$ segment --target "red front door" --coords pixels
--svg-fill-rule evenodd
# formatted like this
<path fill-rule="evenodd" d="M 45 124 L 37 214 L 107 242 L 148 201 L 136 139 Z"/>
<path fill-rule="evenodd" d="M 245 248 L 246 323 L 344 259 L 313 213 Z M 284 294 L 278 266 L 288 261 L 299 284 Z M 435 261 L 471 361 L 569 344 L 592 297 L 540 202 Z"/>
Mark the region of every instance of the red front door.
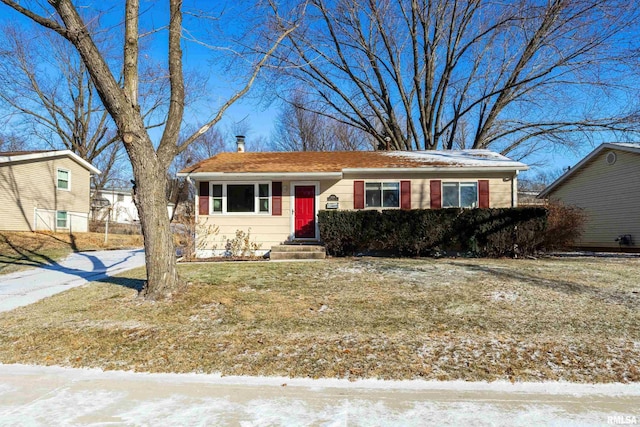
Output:
<path fill-rule="evenodd" d="M 315 231 L 316 226 L 315 221 L 315 186 L 295 186 L 295 209 L 294 213 L 295 231 L 295 238 L 316 238 Z"/>

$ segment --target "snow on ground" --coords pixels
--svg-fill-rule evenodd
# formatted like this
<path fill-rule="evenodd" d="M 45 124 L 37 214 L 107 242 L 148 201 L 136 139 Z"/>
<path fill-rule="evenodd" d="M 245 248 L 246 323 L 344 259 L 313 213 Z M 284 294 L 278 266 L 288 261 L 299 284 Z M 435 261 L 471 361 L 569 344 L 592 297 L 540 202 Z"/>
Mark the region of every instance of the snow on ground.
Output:
<path fill-rule="evenodd" d="M 63 376 L 72 375 L 75 379 L 84 381 L 102 379 L 106 377 L 116 380 L 157 381 L 169 383 L 182 383 L 207 384 L 214 382 L 219 385 L 239 386 L 272 386 L 305 387 L 317 390 L 329 388 L 381 390 L 391 389 L 417 391 L 433 390 L 452 391 L 477 391 L 556 394 L 569 394 L 573 396 L 591 396 L 596 395 L 619 396 L 640 396 L 640 383 L 615 383 L 593 384 L 562 382 L 522 382 L 496 381 L 492 382 L 448 381 L 396 380 L 362 379 L 355 381 L 345 379 L 329 378 L 316 379 L 302 378 L 250 376 L 223 376 L 219 374 L 177 373 L 151 373 L 127 371 L 106 371 L 99 369 L 80 369 L 57 366 L 15 365 L 0 364 L 0 375 L 6 370 L 25 374 L 36 372 L 55 374 Z"/>
<path fill-rule="evenodd" d="M 198 426 L 218 425 L 263 426 L 269 425 L 372 426 L 478 425 L 553 425 L 572 426 L 605 425 L 612 420 L 640 421 L 640 384 L 507 383 L 360 380 L 353 382 L 335 379 L 296 379 L 277 377 L 222 377 L 218 375 L 188 374 L 155 374 L 17 365 L 0 365 L 0 425 L 58 425 L 67 426 L 84 425 L 105 426 L 109 425 Z"/>

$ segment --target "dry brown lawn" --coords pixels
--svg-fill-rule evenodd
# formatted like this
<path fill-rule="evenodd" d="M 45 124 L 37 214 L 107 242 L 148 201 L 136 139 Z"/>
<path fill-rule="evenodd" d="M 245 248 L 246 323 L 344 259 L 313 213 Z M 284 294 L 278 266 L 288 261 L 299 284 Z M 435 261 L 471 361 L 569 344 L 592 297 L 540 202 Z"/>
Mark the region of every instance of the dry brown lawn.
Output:
<path fill-rule="evenodd" d="M 74 251 L 134 248 L 143 246 L 142 235 L 122 235 L 110 234 L 107 243 L 104 242 L 104 234 L 96 233 L 76 233 L 72 234 L 64 233 L 38 232 L 14 232 L 0 231 L 0 275 L 58 261 Z"/>
<path fill-rule="evenodd" d="M 226 263 L 181 265 L 181 275 L 190 282 L 186 291 L 170 302 L 147 302 L 135 297 L 143 275 L 140 269 L 110 283 L 96 283 L 61 294 L 24 308 L 0 315 L 0 362 L 89 367 L 156 372 L 220 372 L 225 375 L 256 375 L 304 377 L 465 380 L 508 380 L 516 381 L 559 380 L 583 382 L 640 382 L 640 258 L 558 258 L 535 260 L 433 259 L 413 260 L 363 258 L 291 263 Z"/>

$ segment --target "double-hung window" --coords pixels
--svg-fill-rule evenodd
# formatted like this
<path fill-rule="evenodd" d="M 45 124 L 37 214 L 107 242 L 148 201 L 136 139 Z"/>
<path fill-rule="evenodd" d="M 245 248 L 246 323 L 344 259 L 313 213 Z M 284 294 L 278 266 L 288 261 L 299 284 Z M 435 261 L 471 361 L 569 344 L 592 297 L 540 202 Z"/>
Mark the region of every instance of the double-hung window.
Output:
<path fill-rule="evenodd" d="M 66 211 L 57 211 L 56 214 L 56 228 L 69 228 L 68 223 L 68 212 Z"/>
<path fill-rule="evenodd" d="M 211 209 L 212 213 L 227 213 L 231 214 L 238 213 L 270 213 L 270 200 L 271 192 L 269 183 L 234 183 L 232 184 L 212 184 L 211 191 Z"/>
<path fill-rule="evenodd" d="M 445 208 L 459 207 L 466 208 L 473 208 L 478 207 L 478 186 L 477 182 L 444 182 L 442 185 L 442 207 Z"/>
<path fill-rule="evenodd" d="M 269 198 L 270 194 L 269 188 L 269 184 L 263 183 L 258 185 L 258 196 L 259 212 L 264 213 L 269 213 Z"/>
<path fill-rule="evenodd" d="M 69 190 L 70 188 L 70 173 L 68 170 L 62 169 L 57 169 L 57 187 L 58 189 Z"/>
<path fill-rule="evenodd" d="M 212 211 L 215 213 L 221 213 L 223 210 L 223 186 L 220 184 L 212 184 Z"/>
<path fill-rule="evenodd" d="M 398 182 L 369 182 L 365 184 L 365 207 L 370 208 L 398 208 L 400 205 L 400 186 Z"/>

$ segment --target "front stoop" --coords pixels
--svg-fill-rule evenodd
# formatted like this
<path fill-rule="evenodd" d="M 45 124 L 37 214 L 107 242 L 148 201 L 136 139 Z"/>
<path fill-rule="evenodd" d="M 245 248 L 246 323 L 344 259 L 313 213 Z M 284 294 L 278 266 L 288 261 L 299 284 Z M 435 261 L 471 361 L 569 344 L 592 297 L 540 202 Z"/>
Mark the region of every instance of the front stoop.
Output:
<path fill-rule="evenodd" d="M 291 259 L 289 260 L 302 259 L 326 259 L 326 252 L 324 246 L 307 244 L 291 244 L 289 245 L 276 245 L 271 247 L 270 258 L 272 260 L 284 260 Z"/>

